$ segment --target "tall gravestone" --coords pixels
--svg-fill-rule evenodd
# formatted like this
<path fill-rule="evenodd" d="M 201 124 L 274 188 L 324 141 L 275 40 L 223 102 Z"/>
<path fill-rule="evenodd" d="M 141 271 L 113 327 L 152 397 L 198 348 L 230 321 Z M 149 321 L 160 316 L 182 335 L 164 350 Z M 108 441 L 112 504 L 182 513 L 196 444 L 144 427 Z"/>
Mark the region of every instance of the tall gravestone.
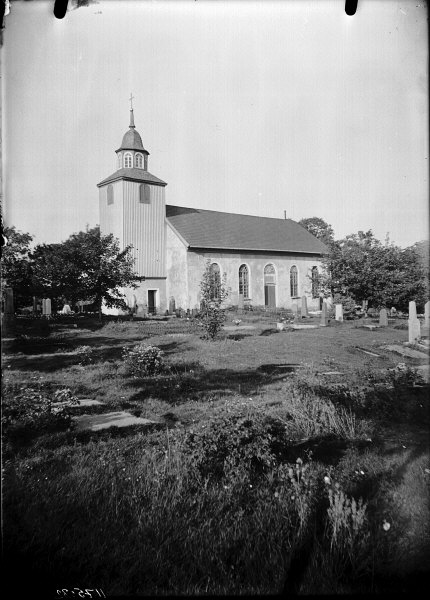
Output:
<path fill-rule="evenodd" d="M 343 322 L 343 308 L 342 304 L 335 304 L 335 320 L 341 322 Z"/>
<path fill-rule="evenodd" d="M 425 305 L 424 314 L 424 326 L 428 336 L 428 332 L 430 327 L 430 301 L 427 301 Z"/>
<path fill-rule="evenodd" d="M 171 297 L 169 301 L 169 314 L 173 315 L 175 313 L 176 309 L 175 298 L 173 297 Z"/>
<path fill-rule="evenodd" d="M 417 317 L 416 306 L 415 301 L 409 301 L 409 308 L 408 331 L 408 342 L 413 343 L 421 337 L 421 328 L 420 323 Z"/>
<path fill-rule="evenodd" d="M 326 301 L 324 300 L 322 304 L 321 314 L 320 321 L 320 326 L 328 326 L 328 322 L 327 305 Z"/>
<path fill-rule="evenodd" d="M 302 296 L 301 301 L 301 317 L 308 317 L 307 302 L 306 296 Z"/>
<path fill-rule="evenodd" d="M 4 312 L 2 320 L 2 334 L 4 338 L 15 333 L 15 318 L 14 311 L 13 288 L 4 288 Z"/>
<path fill-rule="evenodd" d="M 244 296 L 243 294 L 239 294 L 238 297 L 238 309 L 242 311 L 244 307 Z"/>
<path fill-rule="evenodd" d="M 297 303 L 293 303 L 292 306 L 292 311 L 295 319 L 296 317 L 297 319 L 298 313 L 298 307 Z"/>
<path fill-rule="evenodd" d="M 387 310 L 385 309 L 381 309 L 380 311 L 379 322 L 379 326 L 382 327 L 387 327 L 388 325 L 388 321 Z"/>
<path fill-rule="evenodd" d="M 51 299 L 49 298 L 45 298 L 47 299 L 42 299 L 42 315 L 48 318 L 52 317 L 51 316 Z"/>

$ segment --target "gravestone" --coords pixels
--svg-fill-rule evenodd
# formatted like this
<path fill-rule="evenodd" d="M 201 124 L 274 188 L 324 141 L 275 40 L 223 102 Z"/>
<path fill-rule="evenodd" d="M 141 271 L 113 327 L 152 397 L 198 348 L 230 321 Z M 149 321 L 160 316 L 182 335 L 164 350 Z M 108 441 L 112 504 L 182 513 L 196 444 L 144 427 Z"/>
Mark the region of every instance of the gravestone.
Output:
<path fill-rule="evenodd" d="M 421 327 L 420 322 L 417 317 L 416 306 L 415 301 L 409 301 L 409 308 L 408 331 L 408 342 L 413 343 L 421 337 Z"/>
<path fill-rule="evenodd" d="M 424 314 L 424 327 L 428 330 L 430 326 L 430 301 L 427 301 L 425 305 Z"/>
<path fill-rule="evenodd" d="M 175 299 L 174 297 L 171 297 L 169 301 L 169 314 L 173 315 L 174 314 L 176 310 Z"/>
<path fill-rule="evenodd" d="M 43 316 L 45 316 L 49 318 L 51 317 L 51 299 L 47 298 L 42 300 L 42 312 Z"/>
<path fill-rule="evenodd" d="M 62 309 L 61 314 L 67 315 L 72 313 L 70 312 L 72 312 L 69 304 L 65 304 Z"/>
<path fill-rule="evenodd" d="M 343 322 L 343 308 L 342 304 L 335 304 L 335 320 L 341 322 Z"/>
<path fill-rule="evenodd" d="M 4 313 L 2 316 L 2 333 L 4 337 L 14 334 L 15 330 L 15 317 L 14 312 L 13 289 L 11 288 L 4 288 Z"/>
<path fill-rule="evenodd" d="M 328 322 L 327 305 L 326 301 L 324 300 L 322 305 L 320 322 L 320 326 L 328 326 Z"/>
<path fill-rule="evenodd" d="M 379 323 L 380 327 L 387 327 L 388 325 L 388 320 L 387 311 L 386 309 L 382 309 L 380 310 Z"/>
<path fill-rule="evenodd" d="M 239 294 L 238 299 L 238 308 L 239 310 L 243 310 L 244 306 L 244 296 L 243 294 Z"/>
<path fill-rule="evenodd" d="M 296 317 L 297 319 L 298 313 L 298 307 L 297 303 L 293 303 L 292 306 L 292 311 L 295 319 Z"/>
<path fill-rule="evenodd" d="M 410 301 L 409 304 L 409 320 L 414 320 L 412 319 L 417 318 L 416 304 L 415 301 Z"/>
<path fill-rule="evenodd" d="M 307 302 L 306 296 L 302 296 L 301 301 L 301 317 L 308 317 Z"/>

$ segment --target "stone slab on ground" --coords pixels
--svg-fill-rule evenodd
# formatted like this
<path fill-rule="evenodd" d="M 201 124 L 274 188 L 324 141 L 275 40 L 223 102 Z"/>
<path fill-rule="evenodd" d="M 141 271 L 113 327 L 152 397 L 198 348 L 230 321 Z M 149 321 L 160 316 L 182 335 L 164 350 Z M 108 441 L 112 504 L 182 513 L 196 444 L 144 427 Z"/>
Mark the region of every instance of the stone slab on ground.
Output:
<path fill-rule="evenodd" d="M 365 324 L 361 326 L 363 327 L 362 328 L 368 329 L 372 331 L 380 327 L 378 326 L 380 325 L 375 325 Z"/>
<path fill-rule="evenodd" d="M 304 324 L 294 324 L 294 323 L 288 326 L 294 329 L 311 329 L 320 327 L 318 325 Z"/>
<path fill-rule="evenodd" d="M 421 352 L 417 350 L 402 346 L 398 345 L 388 345 L 382 347 L 385 349 L 403 355 L 401 356 L 406 356 L 411 358 L 426 359 L 428 360 L 428 354 L 424 352 Z"/>
<path fill-rule="evenodd" d="M 224 330 L 227 331 L 231 331 L 244 330 L 244 329 L 248 330 L 252 330 L 256 329 L 256 327 L 251 325 L 244 325 L 240 326 L 224 326 Z"/>
<path fill-rule="evenodd" d="M 69 405 L 69 402 L 66 401 L 62 402 L 55 403 L 54 407 L 59 407 L 66 406 L 66 405 L 70 408 L 76 408 L 96 406 L 100 405 L 102 407 L 103 403 L 97 400 L 89 399 L 79 399 L 79 404 L 73 405 Z"/>
<path fill-rule="evenodd" d="M 335 371 L 328 371 L 330 372 L 325 372 L 321 373 L 322 375 L 329 376 L 337 376 L 344 375 L 344 373 L 343 372 Z"/>
<path fill-rule="evenodd" d="M 76 430 L 83 430 L 88 429 L 92 431 L 97 431 L 114 426 L 119 427 L 125 427 L 133 425 L 148 425 L 155 422 L 148 419 L 137 417 L 125 411 L 117 411 L 113 412 L 95 415 L 84 415 L 73 417 L 72 418 L 76 425 Z"/>
<path fill-rule="evenodd" d="M 365 349 L 361 348 L 357 346 L 356 349 L 366 354 L 376 357 L 380 357 L 380 355 L 378 354 Z"/>

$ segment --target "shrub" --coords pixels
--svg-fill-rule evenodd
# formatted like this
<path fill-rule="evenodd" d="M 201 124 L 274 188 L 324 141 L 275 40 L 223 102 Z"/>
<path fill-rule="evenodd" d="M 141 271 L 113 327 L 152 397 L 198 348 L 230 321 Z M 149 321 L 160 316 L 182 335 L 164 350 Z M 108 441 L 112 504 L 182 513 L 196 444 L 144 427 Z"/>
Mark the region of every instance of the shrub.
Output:
<path fill-rule="evenodd" d="M 39 434 L 68 429 L 71 424 L 70 408 L 78 403 L 77 399 L 68 388 L 58 390 L 53 394 L 34 388 L 22 387 L 20 393 L 14 396 L 4 392 L 2 416 L 2 426 L 5 439 L 13 443 L 30 439 Z"/>
<path fill-rule="evenodd" d="M 241 414 L 225 415 L 215 417 L 196 431 L 190 431 L 185 440 L 185 445 L 194 463 L 203 477 L 218 478 L 229 476 L 237 469 L 245 472 L 245 476 L 253 479 L 266 471 L 274 462 L 275 457 L 271 448 L 272 436 L 268 430 L 268 424 L 259 413 L 245 415 Z"/>
<path fill-rule="evenodd" d="M 163 356 L 164 354 L 161 349 L 155 346 L 154 346 L 141 343 L 131 348 L 127 347 L 123 347 L 122 356 L 129 371 L 134 377 L 141 377 L 154 375 L 161 372 L 163 365 Z"/>
<path fill-rule="evenodd" d="M 213 272 L 210 261 L 208 260 L 200 283 L 201 301 L 200 311 L 197 320 L 200 327 L 204 330 L 203 339 L 207 339 L 214 340 L 218 335 L 226 318 L 226 314 L 223 305 L 229 294 L 226 284 L 226 274 L 224 273 L 221 278 L 220 274 Z"/>
<path fill-rule="evenodd" d="M 84 345 L 77 347 L 76 352 L 80 360 L 79 359 L 79 364 L 83 366 L 86 365 L 90 364 L 94 362 L 93 354 L 94 350 L 92 347 L 85 345 Z"/>

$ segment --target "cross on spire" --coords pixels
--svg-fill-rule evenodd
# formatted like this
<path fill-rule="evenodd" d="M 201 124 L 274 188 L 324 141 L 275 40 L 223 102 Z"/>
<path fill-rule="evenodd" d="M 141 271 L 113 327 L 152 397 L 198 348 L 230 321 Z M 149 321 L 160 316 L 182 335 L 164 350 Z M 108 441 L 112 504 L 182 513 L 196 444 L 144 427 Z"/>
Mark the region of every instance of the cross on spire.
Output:
<path fill-rule="evenodd" d="M 130 105 L 130 123 L 129 127 L 131 128 L 135 128 L 134 121 L 134 115 L 132 102 L 134 98 L 131 92 L 130 94 L 130 99 L 129 97 Z"/>

